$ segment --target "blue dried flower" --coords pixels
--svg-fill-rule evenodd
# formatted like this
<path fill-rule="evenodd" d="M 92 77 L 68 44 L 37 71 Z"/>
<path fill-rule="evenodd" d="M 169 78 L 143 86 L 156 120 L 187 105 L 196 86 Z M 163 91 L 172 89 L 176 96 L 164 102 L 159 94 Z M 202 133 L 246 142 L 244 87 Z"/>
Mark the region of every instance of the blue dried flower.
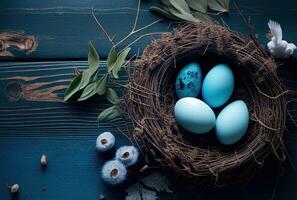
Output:
<path fill-rule="evenodd" d="M 100 134 L 97 138 L 96 142 L 96 146 L 97 150 L 101 152 L 105 152 L 113 148 L 113 147 L 115 143 L 115 138 L 111 132 L 104 132 Z"/>
<path fill-rule="evenodd" d="M 110 184 L 115 185 L 121 183 L 126 180 L 127 170 L 123 163 L 117 160 L 113 160 L 105 163 L 102 169 L 102 179 L 106 182 Z"/>
<path fill-rule="evenodd" d="M 120 161 L 126 165 L 126 166 L 130 166 L 135 164 L 136 163 L 138 159 L 139 153 L 137 148 L 133 146 L 121 146 L 116 152 L 116 159 Z"/>

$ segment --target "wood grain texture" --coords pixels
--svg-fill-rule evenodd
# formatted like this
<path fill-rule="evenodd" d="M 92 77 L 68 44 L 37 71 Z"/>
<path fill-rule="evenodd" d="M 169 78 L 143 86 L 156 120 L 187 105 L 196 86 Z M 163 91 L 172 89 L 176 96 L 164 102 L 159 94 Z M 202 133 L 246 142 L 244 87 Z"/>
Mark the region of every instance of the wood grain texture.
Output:
<path fill-rule="evenodd" d="M 136 0 L 116 0 L 102 1 L 94 0 L 84 1 L 76 0 L 68 1 L 52 0 L 47 2 L 30 0 L 23 1 L 17 0 L 2 0 L 0 3 L 0 32 L 13 31 L 23 32 L 28 35 L 33 35 L 37 37 L 39 45 L 37 50 L 28 56 L 23 52 L 15 52 L 16 58 L 29 59 L 56 59 L 85 58 L 87 54 L 87 41 L 92 40 L 99 51 L 103 59 L 106 58 L 110 45 L 96 25 L 91 15 L 91 9 L 93 8 L 97 17 L 98 17 L 111 36 L 115 36 L 115 40 L 118 41 L 126 35 L 132 28 L 136 12 L 137 5 Z M 297 27 L 294 20 L 297 16 L 297 1 L 293 0 L 286 0 L 281 3 L 275 0 L 242 0 L 236 1 L 246 16 L 250 16 L 254 25 L 256 33 L 258 34 L 260 43 L 267 44 L 266 34 L 268 30 L 267 23 L 269 19 L 276 20 L 280 22 L 284 31 L 284 38 L 292 42 L 297 43 L 297 36 L 296 38 Z M 223 21 L 232 29 L 238 31 L 246 33 L 247 27 L 231 0 L 231 6 L 230 13 L 222 16 Z M 142 27 L 160 18 L 149 11 L 149 7 L 157 1 L 142 1 L 141 10 L 138 27 Z M 135 37 L 148 32 L 168 31 L 169 21 L 163 21 L 136 35 Z M 147 38 L 137 43 L 132 50 L 130 55 L 142 50 L 144 46 L 148 44 L 151 38 Z M 222 21 L 219 17 L 218 21 Z"/>
<path fill-rule="evenodd" d="M 32 63 L 27 62 L 25 63 L 0 63 L 0 128 L 1 132 L 0 136 L 16 136 L 20 134 L 30 136 L 38 134 L 37 136 L 50 134 L 59 135 L 57 134 L 70 135 L 98 135 L 98 126 L 97 117 L 100 112 L 108 106 L 108 102 L 103 98 L 94 99 L 92 103 L 63 103 L 64 92 L 74 75 L 75 68 L 84 69 L 87 67 L 87 62 L 46 62 L 40 63 L 36 62 Z M 107 130 L 113 128 L 107 121 L 100 123 L 100 130 Z M 122 121 L 116 119 L 113 124 L 119 128 L 123 128 L 126 124 Z M 106 63 L 102 61 L 99 73 L 100 77 L 104 72 Z M 127 77 L 123 76 L 119 83 L 124 83 Z"/>
<path fill-rule="evenodd" d="M 126 35 L 131 29 L 136 11 L 136 0 L 112 0 L 108 1 L 92 0 L 84 1 L 74 0 L 70 1 L 64 0 L 39 1 L 29 0 L 0 0 L 0 32 L 15 31 L 36 36 L 38 41 L 38 49 L 29 55 L 13 50 L 16 56 L 12 59 L 25 59 L 30 62 L 0 62 L 0 200 L 18 199 L 23 200 L 53 200 L 99 199 L 99 194 L 103 193 L 108 199 L 123 199 L 125 193 L 122 188 L 112 188 L 103 183 L 99 174 L 103 163 L 107 160 L 112 158 L 113 154 L 105 156 L 99 155 L 94 148 L 95 138 L 100 132 L 112 130 L 116 136 L 116 147 L 130 143 L 127 139 L 119 134 L 113 126 L 124 127 L 125 123 L 117 119 L 111 123 L 102 123 L 98 124 L 96 119 L 99 112 L 108 106 L 108 102 L 101 98 L 93 99 L 92 104 L 82 103 L 66 103 L 62 101 L 65 88 L 74 75 L 76 67 L 84 69 L 88 64 L 84 61 L 35 62 L 39 60 L 86 60 L 87 50 L 87 41 L 92 40 L 104 61 L 110 48 L 109 44 L 90 15 L 93 7 L 96 15 L 110 34 L 118 39 Z M 297 199 L 297 177 L 288 161 L 284 166 L 286 170 L 284 176 L 279 178 L 278 185 L 274 186 L 277 166 L 268 160 L 259 174 L 247 187 L 236 186 L 206 191 L 200 195 L 201 199 L 270 199 L 275 188 L 276 199 L 293 200 Z M 284 37 L 289 41 L 297 43 L 295 20 L 297 13 L 297 0 L 286 0 L 281 2 L 274 0 L 242 0 L 237 2 L 246 16 L 251 16 L 261 44 L 266 45 L 267 22 L 270 18 L 280 22 L 284 31 Z M 297 101 L 293 100 L 288 104 L 293 121 L 288 118 L 288 128 L 285 138 L 289 154 L 293 162 L 297 167 L 297 130 L 293 122 L 297 120 Z M 293 90 L 297 90 L 297 61 L 293 59 L 280 68 L 280 73 L 284 78 L 284 84 Z M 230 14 L 222 16 L 223 21 L 234 30 L 247 33 L 246 26 L 232 3 Z M 193 199 L 196 194 L 187 192 L 187 184 L 183 185 L 173 182 L 174 195 L 161 194 L 161 199 Z M 151 13 L 147 10 L 154 1 L 142 1 L 141 12 L 139 23 L 140 27 L 159 19 L 157 15 Z M 169 22 L 164 21 L 151 27 L 139 35 L 149 32 L 164 31 L 168 30 Z M 10 196 L 7 185 L 19 182 L 21 189 L 17 197 Z M 139 42 L 133 47 L 131 55 L 141 50 L 149 43 L 152 38 L 148 38 Z M 48 156 L 49 165 L 45 171 L 41 169 L 39 163 L 40 156 L 44 153 Z M 121 82 L 125 83 L 126 77 L 122 76 Z M 103 73 L 104 67 L 98 73 Z"/>
<path fill-rule="evenodd" d="M 62 101 L 65 88 L 73 77 L 76 68 L 84 69 L 88 66 L 86 61 L 64 61 L 60 62 L 7 62 L 0 63 L 0 174 L 0 199 L 11 199 L 6 186 L 18 182 L 21 186 L 21 191 L 18 198 L 32 200 L 45 199 L 98 199 L 99 194 L 103 193 L 108 199 L 123 199 L 125 194 L 123 188 L 115 189 L 104 184 L 100 178 L 100 172 L 102 164 L 113 156 L 102 157 L 95 150 L 95 139 L 100 132 L 112 130 L 116 134 L 117 147 L 130 142 L 120 134 L 113 126 L 120 128 L 125 128 L 125 123 L 120 120 L 116 120 L 111 123 L 105 122 L 98 125 L 97 116 L 100 111 L 109 105 L 103 98 L 93 99 L 92 104 L 82 103 L 66 103 Z M 204 198 L 215 199 L 219 198 L 238 199 L 255 199 L 255 192 L 257 192 L 257 199 L 270 199 L 275 186 L 274 181 L 277 170 L 274 163 L 268 163 L 255 180 L 242 190 L 239 186 L 207 191 L 200 195 Z M 281 197 L 285 196 L 288 200 L 295 199 L 297 195 L 295 188 L 297 184 L 297 178 L 287 161 L 285 176 L 280 178 L 276 190 L 276 196 Z M 281 73 L 287 85 L 292 89 L 297 88 L 296 78 L 297 73 L 296 69 L 289 66 L 294 66 L 295 60 L 282 67 Z M 192 199 L 194 194 L 188 192 L 184 186 L 174 184 L 174 195 L 161 194 L 162 199 Z M 293 125 L 287 135 L 288 149 L 294 163 L 297 163 L 296 145 L 297 143 L 296 130 Z M 39 163 L 40 157 L 44 152 L 47 156 L 49 161 L 49 169 L 41 170 Z M 296 120 L 297 103 L 293 101 L 291 105 L 292 117 Z M 106 62 L 103 61 L 99 72 L 99 76 L 103 74 Z M 125 83 L 127 77 L 122 74 L 120 82 Z"/>

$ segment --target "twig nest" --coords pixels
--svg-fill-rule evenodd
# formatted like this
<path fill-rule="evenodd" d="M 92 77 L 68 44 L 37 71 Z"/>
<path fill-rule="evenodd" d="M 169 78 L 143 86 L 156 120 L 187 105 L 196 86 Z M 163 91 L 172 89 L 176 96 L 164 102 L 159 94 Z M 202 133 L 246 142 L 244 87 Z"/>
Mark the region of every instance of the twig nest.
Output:
<path fill-rule="evenodd" d="M 144 158 L 147 162 L 160 164 L 159 166 L 169 168 L 177 174 L 192 179 L 219 185 L 223 185 L 247 180 L 252 177 L 271 152 L 282 162 L 285 158 L 282 137 L 286 119 L 286 92 L 277 73 L 277 66 L 272 57 L 254 39 L 230 30 L 218 24 L 192 23 L 182 25 L 173 32 L 163 34 L 160 39 L 154 41 L 146 48 L 141 56 L 131 64 L 133 68 L 126 90 L 123 107 L 127 112 L 135 125 L 129 136 L 140 149 Z M 190 135 L 185 129 L 178 125 L 173 114 L 177 99 L 174 86 L 177 75 L 185 64 L 196 62 L 200 64 L 202 73 L 208 73 L 209 67 L 221 63 L 227 63 L 231 68 L 234 76 L 235 86 L 234 91 L 229 101 L 242 100 L 246 103 L 250 116 L 247 132 L 239 142 L 227 146 L 219 142 L 215 137 L 199 135 Z"/>
<path fill-rule="evenodd" d="M 19 188 L 19 184 L 14 184 L 8 188 L 10 188 L 10 193 L 13 194 L 17 193 L 18 192 L 20 187 Z"/>
<path fill-rule="evenodd" d="M 126 180 L 127 170 L 124 164 L 121 162 L 117 160 L 113 160 L 105 163 L 102 169 L 102 179 L 106 182 L 110 184 L 115 185 L 119 184 L 125 181 Z"/>
<path fill-rule="evenodd" d="M 104 132 L 100 134 L 97 138 L 96 142 L 96 146 L 97 150 L 101 152 L 105 152 L 113 148 L 115 143 L 115 139 L 114 135 L 110 132 Z"/>
<path fill-rule="evenodd" d="M 139 153 L 136 147 L 132 146 L 121 146 L 116 152 L 116 159 L 120 161 L 126 165 L 126 166 L 130 166 L 135 164 L 136 163 L 138 159 Z"/>

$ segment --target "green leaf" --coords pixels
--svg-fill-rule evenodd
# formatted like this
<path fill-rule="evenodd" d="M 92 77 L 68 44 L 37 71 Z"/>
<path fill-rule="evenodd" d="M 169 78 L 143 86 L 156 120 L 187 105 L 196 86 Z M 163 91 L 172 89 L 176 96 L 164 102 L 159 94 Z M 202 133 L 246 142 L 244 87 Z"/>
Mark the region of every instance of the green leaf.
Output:
<path fill-rule="evenodd" d="M 66 101 L 71 98 L 74 94 L 80 90 L 80 86 L 79 88 L 81 82 L 82 76 L 82 74 L 78 75 L 77 75 L 72 81 L 69 85 L 64 95 L 64 101 Z"/>
<path fill-rule="evenodd" d="M 82 80 L 80 84 L 80 89 L 82 89 L 86 87 L 93 79 L 97 74 L 97 73 L 99 66 L 100 60 L 98 54 L 96 50 L 92 44 L 93 43 L 89 42 L 89 49 L 88 60 L 89 68 L 86 70 L 82 72 Z"/>
<path fill-rule="evenodd" d="M 113 46 L 110 51 L 108 55 L 107 62 L 107 66 L 108 72 L 112 72 L 111 71 L 117 59 L 117 55 L 116 48 Z"/>
<path fill-rule="evenodd" d="M 204 13 L 206 13 L 207 9 L 207 0 L 186 0 L 187 4 L 188 2 L 189 7 L 193 9 L 194 10 Z"/>
<path fill-rule="evenodd" d="M 188 6 L 183 4 L 186 4 L 185 0 L 182 0 L 183 3 L 180 3 L 179 0 L 168 0 L 165 5 L 166 5 L 170 13 L 176 17 L 182 20 L 188 21 L 191 22 L 199 22 L 199 20 L 194 17 L 191 13 Z M 163 4 L 163 1 L 162 2 Z"/>
<path fill-rule="evenodd" d="M 208 0 L 208 7 L 212 10 L 220 12 L 228 12 L 229 8 L 229 0 Z"/>
<path fill-rule="evenodd" d="M 207 16 L 209 15 L 196 11 L 198 12 L 194 12 L 193 15 L 193 16 L 201 21 L 208 23 L 209 23 L 213 22 L 211 17 Z"/>
<path fill-rule="evenodd" d="M 172 20 L 179 20 L 181 19 L 174 16 L 174 15 L 170 13 L 168 9 L 164 7 L 165 8 L 155 7 L 157 6 L 152 6 L 151 8 L 150 6 L 150 11 L 154 12 L 158 14 L 162 15 L 162 16 Z"/>
<path fill-rule="evenodd" d="M 114 105 L 104 110 L 99 114 L 98 119 L 100 121 L 105 121 L 113 119 L 120 116 L 121 114 L 118 106 Z"/>
<path fill-rule="evenodd" d="M 174 6 L 180 13 L 190 13 L 190 9 L 186 1 L 184 0 L 169 0 L 169 1 L 173 7 Z"/>
<path fill-rule="evenodd" d="M 108 88 L 105 94 L 105 95 L 107 99 L 110 103 L 115 104 L 119 103 L 120 99 L 116 92 L 116 91 L 111 88 Z"/>
<path fill-rule="evenodd" d="M 129 48 L 125 48 L 119 55 L 117 58 L 116 63 L 115 63 L 113 68 L 112 69 L 112 73 L 114 78 L 118 79 L 119 77 L 118 78 L 118 73 L 121 68 L 123 65 L 128 54 L 131 49 L 130 46 Z"/>
<path fill-rule="evenodd" d="M 90 98 L 96 94 L 95 85 L 96 87 L 96 82 L 94 82 L 90 84 L 85 87 L 79 99 L 78 100 L 78 101 L 82 101 L 86 100 Z"/>
<path fill-rule="evenodd" d="M 110 77 L 106 74 L 98 80 L 97 79 L 95 89 L 97 94 L 98 93 L 99 95 L 103 95 L 106 92 L 107 86 L 108 77 Z"/>
<path fill-rule="evenodd" d="M 90 69 L 93 68 L 97 69 L 99 65 L 100 61 L 99 55 L 98 54 L 91 41 L 89 41 L 89 48 L 88 59 L 88 63 L 90 67 Z"/>

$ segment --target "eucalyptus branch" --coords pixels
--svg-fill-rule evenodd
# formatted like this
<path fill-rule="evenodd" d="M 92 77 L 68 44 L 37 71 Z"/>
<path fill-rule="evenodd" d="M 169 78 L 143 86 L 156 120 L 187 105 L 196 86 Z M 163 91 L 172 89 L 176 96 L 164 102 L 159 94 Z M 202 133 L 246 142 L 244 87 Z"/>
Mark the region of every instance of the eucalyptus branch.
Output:
<path fill-rule="evenodd" d="M 138 41 L 143 38 L 148 36 L 155 35 L 160 35 L 164 33 L 165 32 L 150 32 L 152 33 L 148 33 L 144 34 L 137 38 L 125 47 L 127 48 L 131 46 Z"/>
<path fill-rule="evenodd" d="M 112 46 L 116 46 L 115 45 L 113 41 L 107 32 L 101 24 L 97 18 L 94 13 L 94 9 L 92 7 L 92 15 L 96 23 L 102 31 L 103 32 L 105 36 L 111 44 Z"/>
<path fill-rule="evenodd" d="M 114 45 L 117 46 L 126 40 L 134 34 L 143 30 L 163 20 L 164 19 L 159 19 L 149 24 L 138 29 L 136 29 L 138 22 L 140 10 L 141 0 L 138 0 L 138 4 L 137 8 L 136 15 L 135 19 L 134 24 L 129 34 L 127 35 L 121 40 L 116 44 Z"/>

